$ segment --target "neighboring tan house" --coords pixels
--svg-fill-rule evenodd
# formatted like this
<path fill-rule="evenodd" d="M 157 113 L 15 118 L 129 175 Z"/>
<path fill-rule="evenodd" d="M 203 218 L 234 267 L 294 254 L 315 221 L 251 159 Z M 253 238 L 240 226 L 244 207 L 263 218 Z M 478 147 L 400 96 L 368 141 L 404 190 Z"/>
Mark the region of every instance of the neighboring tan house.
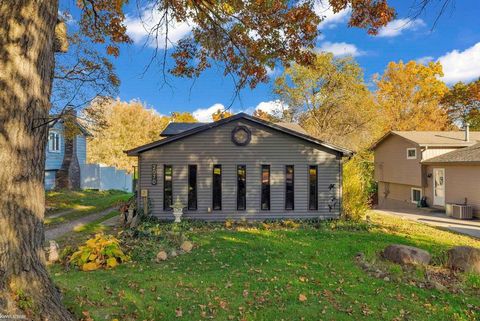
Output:
<path fill-rule="evenodd" d="M 395 209 L 416 207 L 419 201 L 424 197 L 428 206 L 444 209 L 447 203 L 463 204 L 466 202 L 474 207 L 474 212 L 480 213 L 480 141 L 480 132 L 469 132 L 467 127 L 467 131 L 447 131 L 443 132 L 419 131 L 392 131 L 379 140 L 372 148 L 374 151 L 375 179 L 378 183 L 378 203 L 379 208 Z"/>
<path fill-rule="evenodd" d="M 77 123 L 80 133 L 73 138 L 69 139 L 65 135 L 63 121 L 59 120 L 49 129 L 48 138 L 46 149 L 45 174 L 45 189 L 48 190 L 55 188 L 61 188 L 80 189 L 80 177 L 81 166 L 86 163 L 86 146 L 87 142 L 86 138 L 91 135 L 83 126 Z"/>
<path fill-rule="evenodd" d="M 338 218 L 341 212 L 342 187 L 342 157 L 351 155 L 350 151 L 324 142 L 307 135 L 301 127 L 291 124 L 274 124 L 246 114 L 242 113 L 208 124 L 170 124 L 161 135 L 167 137 L 158 141 L 126 151 L 127 155 L 138 157 L 139 173 L 138 187 L 140 191 L 138 201 L 141 207 L 144 201 L 143 196 L 148 195 L 151 206 L 152 214 L 162 219 L 173 219 L 172 206 L 178 197 L 185 206 L 183 215 L 188 218 L 210 220 L 242 219 L 309 218 Z"/>

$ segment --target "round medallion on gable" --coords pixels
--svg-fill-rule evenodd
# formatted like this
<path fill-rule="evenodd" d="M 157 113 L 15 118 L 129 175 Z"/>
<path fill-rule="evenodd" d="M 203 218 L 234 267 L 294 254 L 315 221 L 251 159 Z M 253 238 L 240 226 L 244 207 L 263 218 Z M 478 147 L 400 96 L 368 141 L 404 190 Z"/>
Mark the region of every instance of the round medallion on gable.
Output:
<path fill-rule="evenodd" d="M 232 142 L 237 145 L 240 146 L 245 146 L 250 142 L 251 138 L 251 133 L 249 129 L 247 127 L 243 126 L 236 126 L 232 131 Z"/>

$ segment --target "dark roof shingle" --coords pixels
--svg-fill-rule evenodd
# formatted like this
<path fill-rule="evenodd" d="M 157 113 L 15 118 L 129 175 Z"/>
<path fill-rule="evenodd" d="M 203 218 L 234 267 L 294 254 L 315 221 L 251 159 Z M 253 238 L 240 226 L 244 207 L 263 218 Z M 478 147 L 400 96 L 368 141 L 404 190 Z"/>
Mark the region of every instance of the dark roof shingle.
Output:
<path fill-rule="evenodd" d="M 207 123 L 189 123 L 175 122 L 173 123 L 169 123 L 165 129 L 164 129 L 160 135 L 161 136 L 166 137 L 176 135 L 188 130 L 202 126 L 206 124 Z"/>

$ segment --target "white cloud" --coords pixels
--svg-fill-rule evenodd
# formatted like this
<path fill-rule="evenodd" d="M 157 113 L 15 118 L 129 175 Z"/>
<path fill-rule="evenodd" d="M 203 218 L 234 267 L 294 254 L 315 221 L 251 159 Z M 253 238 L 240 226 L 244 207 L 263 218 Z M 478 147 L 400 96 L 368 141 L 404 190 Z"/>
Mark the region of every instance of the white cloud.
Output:
<path fill-rule="evenodd" d="M 173 46 L 180 40 L 192 32 L 193 23 L 181 22 L 177 22 L 172 16 L 168 17 L 168 23 L 167 25 L 166 20 L 159 11 L 151 7 L 147 7 L 142 10 L 138 16 L 134 17 L 127 15 L 125 22 L 127 29 L 127 33 L 135 43 L 141 45 L 146 44 L 150 47 L 156 48 L 157 47 L 161 49 L 165 47 L 165 36 L 168 26 L 168 37 L 167 48 L 171 48 Z M 159 24 L 162 24 L 158 30 L 153 29 Z"/>
<path fill-rule="evenodd" d="M 71 25 L 75 25 L 77 22 L 73 17 L 70 12 L 66 11 L 64 11 L 58 10 L 58 17 L 63 20 L 66 24 Z"/>
<path fill-rule="evenodd" d="M 255 110 L 262 110 L 262 111 L 270 114 L 276 116 L 281 116 L 283 111 L 288 109 L 288 105 L 287 105 L 283 102 L 279 100 L 270 100 L 272 101 L 261 102 L 256 106 Z"/>
<path fill-rule="evenodd" d="M 201 108 L 196 110 L 192 113 L 195 118 L 200 122 L 211 122 L 213 121 L 212 116 L 212 114 L 216 112 L 220 109 L 221 111 L 225 110 L 225 106 L 221 103 L 217 103 L 207 108 Z"/>
<path fill-rule="evenodd" d="M 334 28 L 339 24 L 346 21 L 351 12 L 351 8 L 348 8 L 336 13 L 333 12 L 332 8 L 327 0 L 317 1 L 314 5 L 314 11 L 319 17 L 323 18 L 322 22 L 319 25 L 319 29 Z"/>
<path fill-rule="evenodd" d="M 444 77 L 442 79 L 448 84 L 452 84 L 459 81 L 467 82 L 480 77 L 480 41 L 473 46 L 462 51 L 454 50 L 438 58 L 438 60 L 443 66 Z"/>
<path fill-rule="evenodd" d="M 385 26 L 379 29 L 377 37 L 395 37 L 401 35 L 403 31 L 410 30 L 414 31 L 424 26 L 425 26 L 425 22 L 421 19 L 414 19 L 414 20 L 403 18 L 405 19 L 396 19 L 392 21 Z"/>
<path fill-rule="evenodd" d="M 266 68 L 267 74 L 270 77 L 275 77 L 281 73 L 281 72 L 280 68 L 274 67 L 273 69 L 267 66 Z"/>
<path fill-rule="evenodd" d="M 423 56 L 425 57 L 421 57 L 415 60 L 418 63 L 425 65 L 434 60 L 434 57 L 430 56 Z"/>
<path fill-rule="evenodd" d="M 364 54 L 365 53 L 361 51 L 353 44 L 351 44 L 343 42 L 331 43 L 333 42 L 326 42 L 322 43 L 320 47 L 316 49 L 318 50 L 316 51 L 325 52 L 329 52 L 333 54 L 335 56 L 341 57 L 342 56 L 360 56 Z"/>

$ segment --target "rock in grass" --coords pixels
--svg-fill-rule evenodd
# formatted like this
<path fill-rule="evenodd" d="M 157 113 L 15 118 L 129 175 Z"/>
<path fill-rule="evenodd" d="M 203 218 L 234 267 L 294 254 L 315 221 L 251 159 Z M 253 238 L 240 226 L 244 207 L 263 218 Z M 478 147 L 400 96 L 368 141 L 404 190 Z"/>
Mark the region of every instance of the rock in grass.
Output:
<path fill-rule="evenodd" d="M 166 252 L 165 251 L 161 251 L 157 253 L 156 260 L 158 262 L 167 260 L 168 256 Z"/>
<path fill-rule="evenodd" d="M 480 249 L 472 247 L 466 246 L 458 246 L 451 249 L 447 252 L 448 256 L 447 266 L 451 269 L 480 274 Z"/>
<path fill-rule="evenodd" d="M 414 265 L 419 264 L 424 265 L 428 265 L 431 259 L 431 255 L 426 251 L 415 247 L 397 244 L 393 244 L 386 247 L 383 252 L 383 257 L 388 260 L 398 264 L 405 265 L 412 264 Z"/>
<path fill-rule="evenodd" d="M 187 253 L 191 252 L 192 248 L 193 248 L 193 244 L 189 241 L 184 241 L 181 245 L 181 247 L 180 247 L 183 251 Z"/>

